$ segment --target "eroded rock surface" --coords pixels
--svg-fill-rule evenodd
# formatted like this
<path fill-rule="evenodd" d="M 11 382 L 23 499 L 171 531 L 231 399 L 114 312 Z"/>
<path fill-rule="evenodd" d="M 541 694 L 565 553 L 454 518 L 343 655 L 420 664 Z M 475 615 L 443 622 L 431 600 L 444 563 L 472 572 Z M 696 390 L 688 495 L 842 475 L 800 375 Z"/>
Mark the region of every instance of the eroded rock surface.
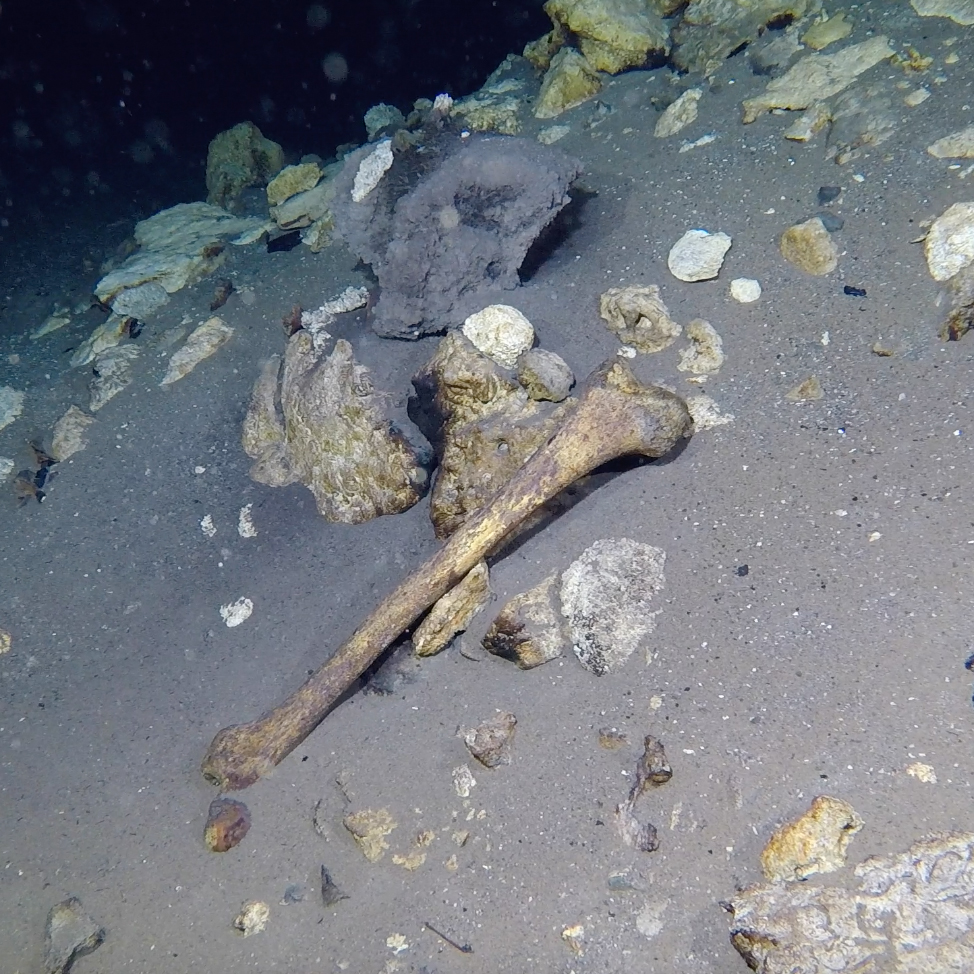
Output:
<path fill-rule="evenodd" d="M 355 524 L 407 509 L 423 496 L 428 486 L 429 453 L 408 440 L 383 412 L 381 395 L 375 392 L 367 368 L 355 361 L 350 343 L 339 339 L 329 356 L 316 357 L 312 336 L 302 328 L 289 339 L 282 366 L 279 356 L 269 360 L 255 386 L 241 437 L 245 451 L 256 460 L 249 473 L 255 481 L 277 487 L 301 482 L 313 492 L 320 513 L 329 520 Z"/>

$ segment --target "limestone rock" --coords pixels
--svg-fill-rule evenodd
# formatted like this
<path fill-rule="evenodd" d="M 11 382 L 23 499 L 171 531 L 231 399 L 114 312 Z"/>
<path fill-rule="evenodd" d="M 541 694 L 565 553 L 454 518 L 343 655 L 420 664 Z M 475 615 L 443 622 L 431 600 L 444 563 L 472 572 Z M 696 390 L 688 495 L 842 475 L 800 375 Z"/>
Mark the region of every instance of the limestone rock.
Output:
<path fill-rule="evenodd" d="M 949 18 L 959 25 L 966 26 L 974 25 L 974 0 L 911 0 L 911 5 L 920 16 L 939 16 Z"/>
<path fill-rule="evenodd" d="M 167 386 L 188 375 L 202 361 L 212 355 L 233 336 L 233 329 L 217 316 L 213 316 L 196 328 L 189 336 L 183 346 L 171 356 L 166 373 L 159 386 Z"/>
<path fill-rule="evenodd" d="M 105 930 L 83 911 L 81 901 L 76 897 L 71 897 L 55 905 L 48 914 L 45 932 L 44 965 L 45 974 L 66 974 L 75 958 L 90 953 L 102 944 L 105 937 Z"/>
<path fill-rule="evenodd" d="M 665 551 L 627 538 L 599 540 L 588 548 L 562 575 L 560 594 L 563 614 L 567 620 L 574 652 L 584 667 L 599 677 L 617 668 L 627 660 L 640 643 L 655 627 L 655 617 L 659 610 L 649 612 L 649 606 L 664 585 Z"/>
<path fill-rule="evenodd" d="M 669 137 L 677 133 L 695 120 L 698 114 L 698 104 L 703 94 L 703 88 L 693 88 L 684 92 L 670 105 L 664 111 L 658 120 L 654 129 L 654 137 L 659 138 Z"/>
<path fill-rule="evenodd" d="M 285 167 L 268 183 L 266 188 L 268 203 L 271 207 L 279 205 L 297 194 L 315 188 L 322 175 L 322 168 L 315 162 L 309 162 Z"/>
<path fill-rule="evenodd" d="M 602 83 L 597 73 L 582 54 L 572 48 L 564 47 L 553 56 L 543 79 L 534 112 L 535 117 L 539 119 L 554 118 L 594 97 L 602 89 Z"/>
<path fill-rule="evenodd" d="M 827 103 L 817 102 L 809 106 L 798 119 L 789 126 L 783 133 L 785 138 L 793 141 L 804 142 L 810 141 L 816 134 L 826 128 L 832 120 L 832 110 Z"/>
<path fill-rule="evenodd" d="M 974 833 L 935 833 L 918 840 L 902 853 L 871 857 L 856 867 L 853 874 L 858 883 L 834 887 L 776 883 L 752 887 L 734 896 L 729 906 L 734 917 L 730 940 L 756 974 L 791 974 L 798 971 L 818 974 L 917 974 L 971 971 L 974 954 Z"/>
<path fill-rule="evenodd" d="M 90 401 L 89 410 L 94 414 L 131 383 L 133 366 L 140 353 L 138 347 L 132 344 L 122 344 L 108 349 L 95 357 L 93 367 L 93 376 L 89 384 Z"/>
<path fill-rule="evenodd" d="M 669 346 L 680 336 L 682 329 L 671 317 L 660 295 L 660 288 L 654 284 L 647 287 L 628 286 L 621 288 L 611 288 L 600 297 L 600 315 L 622 342 L 644 353 L 655 353 Z"/>
<path fill-rule="evenodd" d="M 951 307 L 940 332 L 940 337 L 944 340 L 958 340 L 969 331 L 974 329 L 974 263 L 970 263 L 948 281 L 948 289 L 951 299 Z"/>
<path fill-rule="evenodd" d="M 731 282 L 730 289 L 730 294 L 732 298 L 740 303 L 752 303 L 760 298 L 762 291 L 760 283 L 756 279 L 740 278 L 736 278 Z"/>
<path fill-rule="evenodd" d="M 207 202 L 222 207 L 229 207 L 247 187 L 259 184 L 264 185 L 282 169 L 284 164 L 284 154 L 280 145 L 264 137 L 256 125 L 248 120 L 218 134 L 209 144 L 206 169 Z"/>
<path fill-rule="evenodd" d="M 794 387 L 785 394 L 785 400 L 795 403 L 821 400 L 824 396 L 824 392 L 819 379 L 815 376 L 809 376 Z"/>
<path fill-rule="evenodd" d="M 461 329 L 466 338 L 480 351 L 507 369 L 514 369 L 519 356 L 533 346 L 535 335 L 533 327 L 528 319 L 517 309 L 511 306 L 498 304 L 489 306 L 467 318 Z"/>
<path fill-rule="evenodd" d="M 52 442 L 52 456 L 60 462 L 85 448 L 87 444 L 84 434 L 87 429 L 95 420 L 73 404 L 54 426 Z"/>
<path fill-rule="evenodd" d="M 455 636 L 465 630 L 474 616 L 484 608 L 491 596 L 487 563 L 482 560 L 458 583 L 435 603 L 413 633 L 412 641 L 415 654 L 422 657 L 435 655 L 448 645 Z"/>
<path fill-rule="evenodd" d="M 802 36 L 802 43 L 813 50 L 820 51 L 829 45 L 850 35 L 854 26 L 852 22 L 845 19 L 846 15 L 843 11 L 825 19 L 816 21 Z"/>
<path fill-rule="evenodd" d="M 245 451 L 256 460 L 249 474 L 255 481 L 276 487 L 301 482 L 313 492 L 319 512 L 328 520 L 354 524 L 407 509 L 425 494 L 430 459 L 421 448 L 414 446 L 384 414 L 382 395 L 374 391 L 368 369 L 355 361 L 350 343 L 339 339 L 330 355 L 320 359 L 315 355 L 312 336 L 302 329 L 289 338 L 281 371 L 278 408 L 278 374 L 273 361 L 266 366 L 256 384 L 244 426 L 242 440 Z"/>
<path fill-rule="evenodd" d="M 281 230 L 301 229 L 321 223 L 331 229 L 333 223 L 330 212 L 330 203 L 334 193 L 334 188 L 330 179 L 324 178 L 312 188 L 299 192 L 270 209 L 270 216 Z"/>
<path fill-rule="evenodd" d="M 461 729 L 460 734 L 468 750 L 481 764 L 488 768 L 511 764 L 511 753 L 517 721 L 515 714 L 508 712 L 500 712 L 474 728 Z"/>
<path fill-rule="evenodd" d="M 73 367 L 77 367 L 87 364 L 108 350 L 118 345 L 129 333 L 131 318 L 113 313 L 100 325 L 95 328 L 89 337 L 80 344 L 73 354 L 68 363 Z"/>
<path fill-rule="evenodd" d="M 576 35 L 582 53 L 595 70 L 616 74 L 629 68 L 643 66 L 651 54 L 665 55 L 670 49 L 668 30 L 662 18 L 645 3 L 638 0 L 549 0 L 543 7 L 555 24 L 563 27 Z"/>
<path fill-rule="evenodd" d="M 487 89 L 483 89 L 455 103 L 451 113 L 461 118 L 465 126 L 472 131 L 483 132 L 495 132 L 506 135 L 517 135 L 521 129 L 520 113 L 523 107 L 521 100 L 514 93 L 495 93 Z"/>
<path fill-rule="evenodd" d="M 691 342 L 691 348 L 681 351 L 677 367 L 679 371 L 687 371 L 697 375 L 712 375 L 717 373 L 725 361 L 725 357 L 722 346 L 722 339 L 710 323 L 703 319 L 694 319 L 687 324 L 686 335 Z"/>
<path fill-rule="evenodd" d="M 761 853 L 761 864 L 765 876 L 770 882 L 803 880 L 816 873 L 832 872 L 845 865 L 848 846 L 854 834 L 862 829 L 864 822 L 851 806 L 843 800 L 824 795 L 816 798 L 807 812 L 776 830 Z"/>
<path fill-rule="evenodd" d="M 385 808 L 375 809 L 366 808 L 359 811 L 346 814 L 343 819 L 343 823 L 362 852 L 370 862 L 375 862 L 382 858 L 389 846 L 385 839 L 398 825 L 389 811 Z"/>
<path fill-rule="evenodd" d="M 16 420 L 22 414 L 25 397 L 25 393 L 8 386 L 0 386 L 0 430 L 4 429 Z"/>
<path fill-rule="evenodd" d="M 724 258 L 732 243 L 730 236 L 722 232 L 713 233 L 703 229 L 693 229 L 686 232 L 672 247 L 668 255 L 667 263 L 671 273 L 680 280 L 687 282 L 694 282 L 712 279 L 718 276 Z"/>
<path fill-rule="evenodd" d="M 242 245 L 258 240 L 274 223 L 261 218 L 237 217 L 220 208 L 206 203 L 197 202 L 176 205 L 138 223 L 133 234 L 138 250 L 98 282 L 94 292 L 99 301 L 111 305 L 123 291 L 154 281 L 170 294 L 213 273 L 225 261 L 224 251 L 227 244 Z"/>
<path fill-rule="evenodd" d="M 974 158 L 974 125 L 972 125 L 939 139 L 927 147 L 927 153 L 937 158 Z"/>
<path fill-rule="evenodd" d="M 564 28 L 559 25 L 555 25 L 552 30 L 538 39 L 527 44 L 523 51 L 523 57 L 533 65 L 539 71 L 546 71 L 550 65 L 552 58 L 565 44 L 567 37 L 567 33 Z"/>
<path fill-rule="evenodd" d="M 518 271 L 533 241 L 569 200 L 568 189 L 580 170 L 579 164 L 554 147 L 543 146 L 532 140 L 506 136 L 473 134 L 464 139 L 451 130 L 425 131 L 421 146 L 398 151 L 388 172 L 369 193 L 357 200 L 353 188 L 368 147 L 351 153 L 336 180 L 332 210 L 337 230 L 354 254 L 371 265 L 380 285 L 380 295 L 370 315 L 373 329 L 382 336 L 414 339 L 458 325 L 472 311 L 520 285 Z"/>
<path fill-rule="evenodd" d="M 880 35 L 858 44 L 853 44 L 830 55 L 816 54 L 805 56 L 782 76 L 772 80 L 763 94 L 743 102 L 743 120 L 745 124 L 752 122 L 762 114 L 775 108 L 805 109 L 815 102 L 822 101 L 843 90 L 865 71 L 892 56 L 895 52 L 887 38 Z"/>
<path fill-rule="evenodd" d="M 360 203 L 375 189 L 385 174 L 391 167 L 394 160 L 391 139 L 385 139 L 377 143 L 370 153 L 360 160 L 354 176 L 351 196 L 352 202 Z"/>
<path fill-rule="evenodd" d="M 929 271 L 935 280 L 945 282 L 974 261 L 974 202 L 959 202 L 953 204 L 934 220 L 927 233 L 924 246 Z"/>
<path fill-rule="evenodd" d="M 781 237 L 779 247 L 782 256 L 791 263 L 807 273 L 820 276 L 832 272 L 838 265 L 839 250 L 820 217 L 814 217 L 806 221 L 788 228 Z"/>
<path fill-rule="evenodd" d="M 483 639 L 483 647 L 492 654 L 510 660 L 522 669 L 529 669 L 561 656 L 570 644 L 567 627 L 558 602 L 558 578 L 553 574 L 530 590 L 514 597 L 506 603 L 491 625 Z"/>
<path fill-rule="evenodd" d="M 45 336 L 70 324 L 71 320 L 71 312 L 69 308 L 65 306 L 57 305 L 52 313 L 30 335 L 31 340 L 35 341 Z"/>
<path fill-rule="evenodd" d="M 561 402 L 567 398 L 574 383 L 574 376 L 571 369 L 563 359 L 555 353 L 539 348 L 532 348 L 521 354 L 517 361 L 517 378 L 532 400 L 542 401 Z"/>
<path fill-rule="evenodd" d="M 405 117 L 399 109 L 394 106 L 384 103 L 380 103 L 367 110 L 363 118 L 369 143 L 374 141 L 379 134 L 391 135 L 397 130 L 405 126 L 406 122 Z"/>
<path fill-rule="evenodd" d="M 812 5 L 812 0 L 691 0 L 673 32 L 674 50 L 673 61 L 681 70 L 711 75 L 732 52 L 755 40 L 769 23 L 803 17 Z"/>
<path fill-rule="evenodd" d="M 241 932 L 245 937 L 264 931 L 270 916 L 270 910 L 266 902 L 255 900 L 243 902 L 241 909 L 232 922 L 233 928 Z"/>

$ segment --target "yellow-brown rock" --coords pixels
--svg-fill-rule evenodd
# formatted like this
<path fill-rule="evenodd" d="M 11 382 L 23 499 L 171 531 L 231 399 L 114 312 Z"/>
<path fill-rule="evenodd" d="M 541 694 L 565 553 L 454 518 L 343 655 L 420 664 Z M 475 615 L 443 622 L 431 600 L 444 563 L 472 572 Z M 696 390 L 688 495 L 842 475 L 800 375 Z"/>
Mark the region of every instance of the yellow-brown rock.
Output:
<path fill-rule="evenodd" d="M 594 69 L 612 74 L 645 64 L 651 54 L 666 54 L 669 50 L 669 32 L 661 17 L 641 0 L 549 0 L 543 7 L 555 24 L 562 26 L 576 35 L 582 53 Z"/>
<path fill-rule="evenodd" d="M 436 602 L 413 633 L 412 642 L 415 655 L 423 657 L 435 655 L 445 648 L 456 635 L 466 630 L 471 620 L 486 605 L 490 598 L 489 576 L 486 561 L 481 561 L 456 585 Z"/>
<path fill-rule="evenodd" d="M 514 597 L 506 603 L 488 630 L 483 640 L 483 646 L 490 653 L 513 662 L 522 669 L 529 669 L 561 656 L 569 645 L 567 629 L 558 599 L 558 576 L 552 575 L 530 590 Z"/>
<path fill-rule="evenodd" d="M 788 228 L 781 237 L 779 247 L 781 254 L 792 264 L 809 274 L 820 276 L 830 273 L 837 267 L 839 251 L 831 236 L 818 216 Z"/>
<path fill-rule="evenodd" d="M 316 162 L 310 162 L 284 167 L 267 185 L 266 191 L 269 205 L 275 206 L 287 200 L 298 193 L 311 189 L 316 186 L 322 175 L 322 170 Z"/>
<path fill-rule="evenodd" d="M 599 76 L 582 54 L 572 48 L 564 47 L 554 56 L 543 79 L 534 114 L 539 119 L 553 118 L 595 96 L 601 90 L 602 84 Z"/>
<path fill-rule="evenodd" d="M 807 812 L 798 818 L 778 828 L 772 836 L 761 855 L 762 870 L 769 882 L 803 880 L 814 874 L 834 871 L 845 865 L 848 846 L 852 838 L 863 826 L 863 821 L 850 804 L 840 799 L 825 795 L 816 798 Z"/>
<path fill-rule="evenodd" d="M 546 71 L 554 55 L 559 51 L 566 41 L 567 33 L 562 26 L 556 24 L 551 31 L 534 41 L 527 43 L 523 51 L 523 56 L 536 68 L 541 71 Z"/>
<path fill-rule="evenodd" d="M 283 150 L 279 144 L 265 138 L 254 123 L 246 121 L 218 134 L 209 144 L 206 169 L 207 202 L 225 208 L 231 205 L 245 188 L 254 185 L 264 185 L 282 169 L 284 164 Z"/>

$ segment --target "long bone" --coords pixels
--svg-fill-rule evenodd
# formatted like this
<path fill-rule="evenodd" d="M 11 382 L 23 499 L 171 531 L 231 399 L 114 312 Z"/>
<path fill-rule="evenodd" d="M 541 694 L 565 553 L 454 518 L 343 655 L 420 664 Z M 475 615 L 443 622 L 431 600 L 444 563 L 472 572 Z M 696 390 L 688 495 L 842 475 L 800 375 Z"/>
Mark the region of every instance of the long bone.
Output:
<path fill-rule="evenodd" d="M 266 774 L 306 738 L 353 683 L 417 617 L 457 583 L 529 515 L 581 477 L 610 460 L 633 453 L 655 458 L 665 455 L 694 428 L 685 403 L 678 395 L 658 387 L 643 385 L 626 365 L 616 360 L 605 363 L 589 377 L 577 405 L 557 431 L 481 509 L 467 518 L 446 543 L 376 607 L 346 642 L 283 703 L 252 722 L 226 727 L 215 735 L 200 767 L 207 780 L 225 790 L 244 789 Z"/>

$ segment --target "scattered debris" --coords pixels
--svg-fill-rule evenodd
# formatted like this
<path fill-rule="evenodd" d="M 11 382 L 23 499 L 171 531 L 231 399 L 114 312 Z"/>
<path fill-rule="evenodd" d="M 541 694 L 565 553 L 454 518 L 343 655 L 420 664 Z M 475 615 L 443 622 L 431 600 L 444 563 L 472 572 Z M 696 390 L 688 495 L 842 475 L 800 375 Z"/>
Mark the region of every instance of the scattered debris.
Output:
<path fill-rule="evenodd" d="M 217 532 L 217 530 L 211 514 L 206 514 L 199 522 L 202 533 L 208 538 L 214 537 Z"/>
<path fill-rule="evenodd" d="M 776 830 L 761 853 L 761 864 L 765 877 L 772 882 L 803 880 L 814 874 L 832 872 L 845 865 L 848 846 L 853 836 L 862 829 L 864 823 L 852 806 L 843 800 L 824 795 L 816 798 L 807 812 Z"/>
<path fill-rule="evenodd" d="M 974 833 L 935 833 L 918 840 L 902 853 L 871 857 L 856 867 L 853 874 L 859 885 L 825 886 L 775 883 L 752 887 L 735 895 L 728 906 L 733 918 L 731 941 L 751 969 L 760 974 L 780 974 L 797 971 L 861 974 L 906 974 L 969 970 L 974 924 Z"/>
<path fill-rule="evenodd" d="M 238 515 L 238 519 L 237 528 L 239 536 L 243 538 L 252 538 L 257 536 L 258 532 L 252 520 L 252 510 L 253 504 L 251 503 L 241 508 Z"/>
<path fill-rule="evenodd" d="M 322 904 L 327 908 L 332 907 L 342 900 L 349 898 L 348 894 L 344 893 L 334 882 L 329 871 L 323 863 L 320 868 Z"/>
<path fill-rule="evenodd" d="M 667 260 L 668 269 L 679 281 L 694 282 L 712 279 L 718 276 L 724 258 L 732 243 L 731 237 L 724 232 L 712 232 L 702 229 L 693 229 L 686 232 L 670 249 Z"/>
<path fill-rule="evenodd" d="M 252 900 L 244 903 L 240 911 L 232 922 L 233 928 L 241 932 L 246 937 L 264 930 L 270 916 L 269 906 L 262 901 Z"/>
<path fill-rule="evenodd" d="M 220 606 L 220 614 L 229 629 L 238 626 L 251 616 L 254 607 L 251 599 L 243 597 L 234 602 Z"/>
<path fill-rule="evenodd" d="M 648 607 L 664 586 L 665 551 L 627 538 L 599 540 L 589 547 L 562 575 L 560 595 L 563 613 L 568 621 L 574 652 L 584 667 L 598 677 L 620 667 L 655 626 L 655 618 L 659 610 L 649 612 Z"/>
<path fill-rule="evenodd" d="M 105 930 L 83 911 L 81 901 L 76 897 L 70 897 L 54 906 L 48 914 L 45 930 L 44 965 L 45 974 L 66 974 L 75 959 L 96 950 L 105 939 Z"/>
<path fill-rule="evenodd" d="M 600 315 L 610 329 L 624 343 L 643 353 L 655 353 L 671 345 L 682 333 L 682 329 L 670 316 L 657 284 L 644 287 L 630 286 L 619 288 L 610 288 L 600 296 Z"/>
<path fill-rule="evenodd" d="M 569 947 L 575 956 L 581 956 L 584 952 L 584 927 L 581 923 L 564 928 L 562 931 L 561 937 Z"/>
<path fill-rule="evenodd" d="M 514 369 L 520 355 L 531 348 L 535 339 L 534 329 L 529 320 L 517 309 L 508 305 L 495 304 L 487 307 L 465 319 L 462 328 L 463 334 L 478 350 L 505 368 Z"/>
<path fill-rule="evenodd" d="M 666 757 L 662 743 L 653 736 L 647 735 L 644 740 L 644 751 L 637 763 L 634 782 L 626 799 L 616 807 L 616 823 L 625 844 L 645 852 L 655 851 L 660 846 L 656 827 L 649 823 L 641 824 L 634 815 L 634 806 L 641 795 L 652 785 L 658 785 L 669 781 L 672 776 L 672 770 Z"/>
<path fill-rule="evenodd" d="M 389 936 L 386 941 L 386 946 L 390 948 L 396 956 L 408 949 L 409 945 L 406 939 L 402 934 L 397 933 Z"/>
<path fill-rule="evenodd" d="M 469 954 L 473 952 L 472 945 L 465 943 L 462 944 L 455 940 L 447 936 L 438 929 L 428 922 L 424 922 L 424 926 L 449 945 L 453 947 L 462 953 Z"/>
<path fill-rule="evenodd" d="M 622 748 L 628 744 L 628 738 L 626 734 L 617 730 L 616 728 L 600 728 L 598 732 L 598 738 L 599 746 L 606 750 L 617 750 Z"/>
<path fill-rule="evenodd" d="M 239 844 L 250 829 L 251 817 L 249 810 L 243 802 L 221 797 L 212 801 L 209 807 L 207 820 L 204 831 L 204 841 L 209 851 L 221 853 L 225 852 Z"/>
<path fill-rule="evenodd" d="M 213 316 L 196 328 L 189 336 L 183 346 L 174 353 L 170 359 L 166 374 L 160 382 L 160 386 L 167 386 L 188 375 L 201 362 L 212 355 L 231 338 L 234 330 L 219 317 Z"/>
<path fill-rule="evenodd" d="M 488 768 L 511 764 L 511 752 L 517 720 L 514 714 L 509 712 L 501 712 L 474 728 L 462 729 L 460 734 L 469 752 L 483 765 Z"/>
<path fill-rule="evenodd" d="M 368 808 L 358 812 L 346 814 L 343 818 L 343 824 L 353 838 L 365 857 L 371 862 L 375 862 L 382 858 L 389 846 L 385 839 L 398 825 L 386 808 L 375 810 Z"/>
<path fill-rule="evenodd" d="M 60 462 L 67 459 L 87 446 L 85 435 L 86 430 L 95 422 L 94 418 L 88 415 L 77 407 L 72 405 L 67 411 L 56 423 L 54 427 L 52 441 L 52 453 Z"/>
<path fill-rule="evenodd" d="M 922 762 L 916 761 L 907 766 L 905 770 L 907 774 L 915 778 L 923 783 L 932 784 L 937 784 L 937 777 L 934 768 L 930 765 Z"/>
<path fill-rule="evenodd" d="M 819 379 L 815 376 L 809 376 L 785 394 L 785 399 L 790 402 L 794 403 L 821 400 L 824 396 L 824 392 Z"/>
<path fill-rule="evenodd" d="M 452 776 L 455 791 L 460 798 L 468 798 L 471 790 L 476 784 L 476 781 L 470 769 L 466 764 L 453 769 Z"/>
<path fill-rule="evenodd" d="M 728 413 L 722 413 L 719 406 L 710 396 L 700 395 L 686 397 L 687 406 L 693 419 L 695 432 L 700 432 L 728 424 L 734 421 L 735 415 Z"/>

